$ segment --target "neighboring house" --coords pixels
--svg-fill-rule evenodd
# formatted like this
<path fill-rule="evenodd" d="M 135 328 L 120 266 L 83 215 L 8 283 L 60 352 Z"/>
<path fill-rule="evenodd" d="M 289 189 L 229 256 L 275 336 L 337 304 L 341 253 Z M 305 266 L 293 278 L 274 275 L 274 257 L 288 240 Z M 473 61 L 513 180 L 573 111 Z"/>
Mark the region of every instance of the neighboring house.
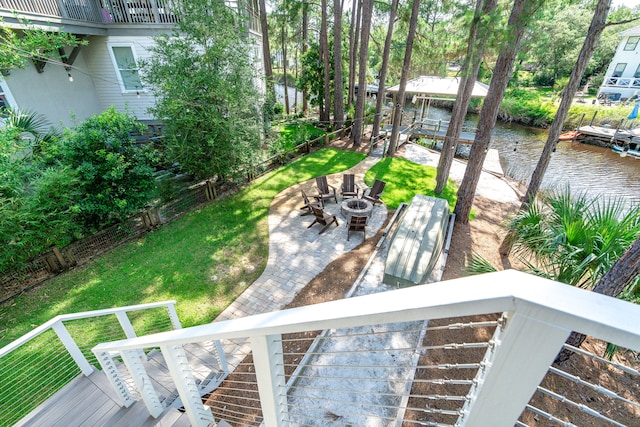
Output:
<path fill-rule="evenodd" d="M 45 62 L 33 61 L 24 69 L 13 69 L 0 80 L 0 106 L 5 105 L 24 111 L 41 113 L 53 123 L 71 126 L 113 105 L 119 111 L 128 110 L 142 121 L 153 125 L 154 119 L 147 110 L 154 104 L 154 98 L 141 81 L 138 71 L 140 60 L 147 57 L 155 35 L 172 30 L 177 18 L 170 10 L 171 0 L 147 0 L 132 2 L 124 0 L 79 0 L 72 2 L 64 2 L 56 0 L 39 0 L 35 3 L 16 0 L 0 1 L 0 16 L 3 20 L 3 24 L 19 30 L 24 27 L 19 18 L 39 27 L 56 31 L 61 29 L 87 41 L 89 45 L 65 50 L 64 55 Z M 262 46 L 258 12 L 256 0 L 243 1 L 250 19 L 250 33 L 254 38 L 257 46 Z M 262 66 L 261 47 L 252 50 L 257 65 Z M 238 7 L 236 2 L 229 7 Z"/>
<path fill-rule="evenodd" d="M 619 33 L 621 40 L 614 56 L 609 66 L 602 84 L 598 92 L 598 96 L 607 96 L 613 100 L 624 100 L 640 94 L 640 25 Z"/>

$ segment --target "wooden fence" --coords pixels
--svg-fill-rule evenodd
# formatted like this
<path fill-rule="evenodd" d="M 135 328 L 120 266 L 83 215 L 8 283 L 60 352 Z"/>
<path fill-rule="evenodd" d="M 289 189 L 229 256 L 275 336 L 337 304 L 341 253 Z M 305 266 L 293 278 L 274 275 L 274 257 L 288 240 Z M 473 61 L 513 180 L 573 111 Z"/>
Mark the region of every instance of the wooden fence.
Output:
<path fill-rule="evenodd" d="M 270 158 L 246 169 L 244 182 L 221 182 L 213 180 L 205 180 L 191 186 L 174 199 L 160 206 L 150 206 L 123 222 L 109 227 L 95 234 L 74 242 L 63 248 L 52 247 L 50 251 L 36 257 L 23 266 L 0 273 L 0 303 L 10 299 L 23 292 L 69 269 L 87 262 L 96 256 L 106 252 L 124 243 L 137 238 L 152 230 L 181 216 L 197 207 L 234 193 L 244 185 L 302 155 L 308 154 L 329 143 L 330 138 L 346 133 L 351 128 L 344 128 L 303 143 L 286 152 Z"/>

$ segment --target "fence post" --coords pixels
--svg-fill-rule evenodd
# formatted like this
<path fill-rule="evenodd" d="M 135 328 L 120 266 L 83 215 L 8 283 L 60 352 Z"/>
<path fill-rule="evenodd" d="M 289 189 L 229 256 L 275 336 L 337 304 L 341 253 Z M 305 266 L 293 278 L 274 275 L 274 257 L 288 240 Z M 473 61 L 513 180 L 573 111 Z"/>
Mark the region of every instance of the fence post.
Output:
<path fill-rule="evenodd" d="M 207 180 L 206 182 L 205 193 L 207 200 L 211 201 L 217 198 L 215 187 L 211 180 Z"/>
<path fill-rule="evenodd" d="M 144 226 L 146 230 L 151 230 L 152 228 L 152 224 L 149 216 L 148 209 L 145 210 L 139 213 L 143 222 Z"/>
<path fill-rule="evenodd" d="M 305 143 L 305 150 L 308 155 L 310 152 L 310 145 L 308 139 Z"/>
<path fill-rule="evenodd" d="M 330 135 L 326 134 L 324 136 L 324 144 L 326 147 L 329 143 L 329 136 Z"/>
<path fill-rule="evenodd" d="M 283 353 L 280 334 L 275 335 L 250 337 L 251 347 L 253 353 L 253 357 L 259 394 L 265 425 L 272 427 L 283 427 L 288 417 L 288 408 L 286 394 L 286 388 L 284 370 Z"/>
<path fill-rule="evenodd" d="M 56 245 L 52 245 L 51 248 L 52 251 L 63 270 L 66 270 L 68 267 L 68 265 L 59 249 L 58 249 Z"/>
<path fill-rule="evenodd" d="M 63 344 L 70 355 L 74 360 L 85 376 L 88 376 L 95 370 L 89 363 L 78 346 L 73 339 L 66 328 L 61 321 L 57 321 L 52 326 L 52 328 L 55 332 L 60 340 Z"/>

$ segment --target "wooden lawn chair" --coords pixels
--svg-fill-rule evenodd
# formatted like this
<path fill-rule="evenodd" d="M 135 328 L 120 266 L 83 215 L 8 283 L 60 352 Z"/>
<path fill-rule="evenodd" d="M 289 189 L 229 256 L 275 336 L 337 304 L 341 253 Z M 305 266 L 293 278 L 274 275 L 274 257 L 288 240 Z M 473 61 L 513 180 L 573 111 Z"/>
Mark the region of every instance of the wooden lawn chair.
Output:
<path fill-rule="evenodd" d="M 315 216 L 315 219 L 307 228 L 313 227 L 312 226 L 317 223 L 324 225 L 318 234 L 322 234 L 334 221 L 337 227 L 339 224 L 335 215 L 329 214 L 324 212 L 322 208 L 318 208 L 311 206 L 312 211 Z"/>
<path fill-rule="evenodd" d="M 355 178 L 354 174 L 343 174 L 343 182 L 341 186 L 341 192 L 342 198 L 357 198 L 359 194 L 359 188 L 355 182 Z"/>
<path fill-rule="evenodd" d="M 347 240 L 349 241 L 350 236 L 350 232 L 355 231 L 363 231 L 363 242 L 366 237 L 366 225 L 368 218 L 367 216 L 351 216 L 347 225 L 348 236 Z"/>
<path fill-rule="evenodd" d="M 313 201 L 309 198 L 302 189 L 301 192 L 304 204 L 300 209 L 306 211 L 300 216 L 313 215 L 312 207 L 323 208 L 322 199 L 318 198 L 317 196 L 313 196 Z"/>
<path fill-rule="evenodd" d="M 369 190 L 369 192 L 363 191 L 363 194 L 362 198 L 369 201 L 375 206 L 376 203 L 380 202 L 380 198 L 383 193 L 384 188 L 386 184 L 385 182 L 376 179 L 373 185 Z"/>
<path fill-rule="evenodd" d="M 323 202 L 326 199 L 334 198 L 334 199 L 337 204 L 337 198 L 336 191 L 335 187 L 328 184 L 326 176 L 316 177 L 316 182 L 319 194 L 318 196 L 322 198 Z"/>

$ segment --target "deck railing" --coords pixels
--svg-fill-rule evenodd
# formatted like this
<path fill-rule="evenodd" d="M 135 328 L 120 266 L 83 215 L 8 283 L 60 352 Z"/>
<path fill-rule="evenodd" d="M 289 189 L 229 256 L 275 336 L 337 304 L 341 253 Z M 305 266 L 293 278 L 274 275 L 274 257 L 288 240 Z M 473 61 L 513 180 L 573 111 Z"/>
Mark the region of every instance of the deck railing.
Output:
<path fill-rule="evenodd" d="M 126 359 L 143 348 L 160 347 L 193 426 L 203 426 L 222 418 L 236 425 L 337 425 L 524 426 L 540 417 L 565 425 L 572 420 L 581 425 L 634 425 L 640 414 L 640 394 L 637 369 L 609 361 L 575 348 L 572 362 L 578 366 L 550 366 L 572 330 L 635 352 L 640 351 L 640 306 L 514 271 L 505 271 L 341 300 L 98 345 L 93 350 L 97 357 L 118 352 Z M 228 351 L 244 350 L 232 365 L 233 371 L 203 406 L 192 375 L 185 369 L 183 344 L 220 339 Z M 602 377 L 614 377 L 605 387 L 598 383 L 601 378 L 580 378 L 580 364 L 602 363 Z M 613 371 L 632 377 L 629 389 L 617 385 Z M 145 401 L 155 402 L 152 390 L 146 390 Z M 605 410 L 592 409 L 592 402 L 598 402 Z M 456 354 L 456 363 L 451 363 L 449 354 Z M 157 414 L 159 409 L 150 407 L 150 413 Z"/>
<path fill-rule="evenodd" d="M 635 88 L 636 89 L 640 88 L 640 78 L 632 77 L 610 77 L 605 80 L 604 86 L 623 87 Z"/>
<path fill-rule="evenodd" d="M 0 0 L 0 9 L 9 10 L 10 12 L 27 13 L 45 16 L 107 24 L 112 23 L 133 23 L 170 24 L 178 22 L 178 18 L 173 12 L 175 5 L 175 0 L 40 0 L 36 1 L 20 0 Z"/>
<path fill-rule="evenodd" d="M 90 349 L 98 343 L 181 328 L 175 309 L 175 301 L 161 302 L 71 314 L 57 316 L 15 341 L 0 349 L 0 426 L 12 425 L 80 374 L 89 375 L 94 371 L 94 366 L 99 366 Z"/>

